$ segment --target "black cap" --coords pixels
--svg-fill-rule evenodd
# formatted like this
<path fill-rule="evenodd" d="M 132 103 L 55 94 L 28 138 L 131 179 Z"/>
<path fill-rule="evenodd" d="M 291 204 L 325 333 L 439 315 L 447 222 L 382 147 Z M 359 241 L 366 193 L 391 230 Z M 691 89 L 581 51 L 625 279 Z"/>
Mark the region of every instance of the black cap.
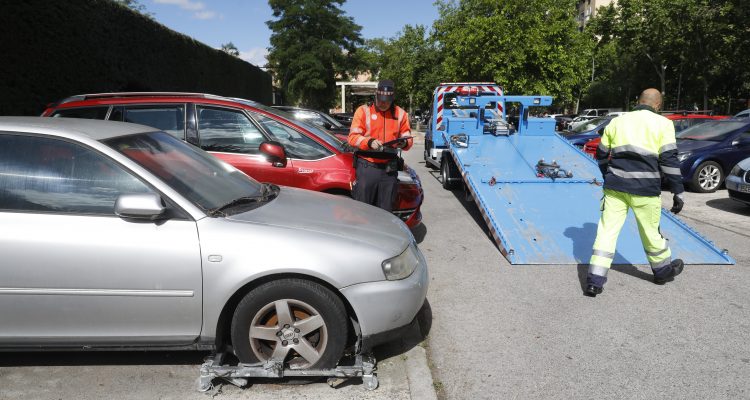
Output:
<path fill-rule="evenodd" d="M 391 80 L 380 80 L 378 84 L 376 92 L 376 99 L 380 101 L 393 101 L 395 93 L 395 83 Z"/>

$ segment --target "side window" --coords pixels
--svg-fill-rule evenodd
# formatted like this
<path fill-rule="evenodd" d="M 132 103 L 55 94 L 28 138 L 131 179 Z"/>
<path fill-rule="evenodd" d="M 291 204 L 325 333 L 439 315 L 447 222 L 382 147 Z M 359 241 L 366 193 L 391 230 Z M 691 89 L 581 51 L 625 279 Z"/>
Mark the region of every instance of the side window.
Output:
<path fill-rule="evenodd" d="M 185 106 L 181 104 L 179 105 L 149 106 L 126 107 L 123 111 L 123 121 L 145 125 L 166 132 L 179 139 L 184 140 L 185 134 Z M 114 115 L 109 118 L 119 117 L 119 115 Z"/>
<path fill-rule="evenodd" d="M 200 140 L 200 146 L 203 150 L 212 151 L 238 153 L 257 153 L 260 145 L 265 139 L 262 133 L 241 111 L 228 109 L 197 106 L 198 128 Z"/>
<path fill-rule="evenodd" d="M 323 146 L 307 136 L 298 131 L 264 115 L 257 113 L 253 117 L 269 132 L 273 139 L 279 142 L 283 145 L 288 156 L 292 158 L 307 160 L 313 160 L 322 158 L 333 154 Z"/>
<path fill-rule="evenodd" d="M 64 109 L 60 109 L 54 112 L 51 116 L 55 118 L 70 118 L 91 119 L 95 119 L 104 120 L 106 116 L 110 106 L 99 106 L 97 107 L 88 107 Z"/>
<path fill-rule="evenodd" d="M 114 215 L 114 203 L 119 195 L 125 193 L 148 193 L 152 191 L 143 183 L 106 156 L 85 147 L 58 139 L 8 134 L 2 134 L 0 138 L 0 197 L 0 209 L 16 211 L 47 212 L 85 214 Z"/>

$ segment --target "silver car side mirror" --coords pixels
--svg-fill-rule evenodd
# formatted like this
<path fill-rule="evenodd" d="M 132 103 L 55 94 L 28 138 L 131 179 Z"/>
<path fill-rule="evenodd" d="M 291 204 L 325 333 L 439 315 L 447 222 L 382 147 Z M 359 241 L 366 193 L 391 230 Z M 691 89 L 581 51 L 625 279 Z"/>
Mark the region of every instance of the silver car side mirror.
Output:
<path fill-rule="evenodd" d="M 116 215 L 122 218 L 127 218 L 157 220 L 163 214 L 166 208 L 163 204 L 159 195 L 151 193 L 130 193 L 120 195 L 115 202 L 114 211 Z"/>

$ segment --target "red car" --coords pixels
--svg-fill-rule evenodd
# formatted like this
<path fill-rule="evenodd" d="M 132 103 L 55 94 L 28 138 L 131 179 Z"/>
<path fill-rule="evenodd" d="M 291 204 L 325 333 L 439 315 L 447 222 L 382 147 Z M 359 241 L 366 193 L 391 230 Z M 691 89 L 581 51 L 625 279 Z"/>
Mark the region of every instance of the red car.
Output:
<path fill-rule="evenodd" d="M 703 114 L 672 113 L 674 114 L 663 115 L 667 118 L 673 121 L 676 133 L 693 126 L 710 120 L 719 120 L 729 118 L 729 116 L 722 116 Z M 585 152 L 593 157 L 601 140 L 600 138 L 595 138 L 584 144 L 583 151 Z"/>
<path fill-rule="evenodd" d="M 259 181 L 342 195 L 350 195 L 355 173 L 352 154 L 344 142 L 322 129 L 299 120 L 288 114 L 252 101 L 204 94 L 180 93 L 110 93 L 72 96 L 49 106 L 41 116 L 114 120 L 142 124 L 162 130 L 205 150 Z M 407 166 L 399 174 L 399 186 L 393 212 L 410 227 L 414 227 L 421 222 L 420 208 L 423 198 L 421 183 L 414 170 Z"/>

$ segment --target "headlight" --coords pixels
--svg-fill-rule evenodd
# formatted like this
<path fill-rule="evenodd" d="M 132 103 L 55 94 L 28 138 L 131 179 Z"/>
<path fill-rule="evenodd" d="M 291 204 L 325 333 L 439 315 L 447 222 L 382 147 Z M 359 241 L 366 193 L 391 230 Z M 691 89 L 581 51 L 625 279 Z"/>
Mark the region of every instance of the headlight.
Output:
<path fill-rule="evenodd" d="M 736 164 L 730 172 L 730 175 L 738 176 L 742 176 L 745 171 L 739 166 L 739 163 L 737 166 Z"/>
<path fill-rule="evenodd" d="M 417 249 L 411 243 L 404 252 L 397 256 L 386 260 L 382 262 L 382 268 L 387 280 L 400 280 L 406 278 L 412 274 L 416 268 L 419 262 L 419 259 L 417 255 Z"/>
<path fill-rule="evenodd" d="M 682 162 L 692 155 L 692 153 L 691 152 L 688 152 L 684 153 L 679 153 L 677 156 L 679 162 Z"/>

